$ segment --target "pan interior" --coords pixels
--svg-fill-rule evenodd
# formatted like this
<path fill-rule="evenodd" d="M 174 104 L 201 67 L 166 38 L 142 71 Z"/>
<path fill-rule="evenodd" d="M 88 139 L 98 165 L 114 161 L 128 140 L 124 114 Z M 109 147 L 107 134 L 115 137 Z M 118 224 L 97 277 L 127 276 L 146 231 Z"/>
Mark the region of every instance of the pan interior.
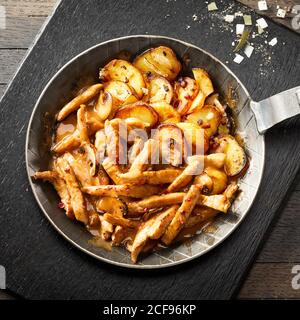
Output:
<path fill-rule="evenodd" d="M 134 36 L 117 39 L 95 46 L 76 57 L 59 71 L 52 79 L 41 95 L 34 109 L 28 129 L 26 148 L 27 169 L 30 181 L 35 197 L 46 216 L 58 231 L 73 244 L 90 255 L 107 262 L 127 267 L 142 268 L 156 268 L 165 267 L 185 262 L 206 253 L 224 240 L 239 224 L 248 212 L 257 192 L 262 176 L 264 160 L 264 138 L 258 133 L 254 117 L 249 106 L 250 98 L 248 92 L 241 83 L 228 68 L 210 54 L 192 45 L 170 38 L 146 35 L 148 36 Z M 107 61 L 124 54 L 133 56 L 151 47 L 165 45 L 171 47 L 183 61 L 189 61 L 183 73 L 191 74 L 191 67 L 203 67 L 210 74 L 219 93 L 224 96 L 228 95 L 229 90 L 233 90 L 237 98 L 236 114 L 238 121 L 238 132 L 243 136 L 246 149 L 250 159 L 250 166 L 248 172 L 239 182 L 241 192 L 228 214 L 219 216 L 208 231 L 199 233 L 185 243 L 161 250 L 144 258 L 136 266 L 131 263 L 129 254 L 122 248 L 115 247 L 111 252 L 89 244 L 91 236 L 83 226 L 68 219 L 57 206 L 58 196 L 50 184 L 44 183 L 32 183 L 30 178 L 35 171 L 46 170 L 50 159 L 49 146 L 49 140 L 45 139 L 45 134 L 49 136 L 51 128 L 54 123 L 54 116 L 71 97 L 77 85 L 84 79 L 93 82 L 97 81 L 99 67 L 104 66 Z"/>

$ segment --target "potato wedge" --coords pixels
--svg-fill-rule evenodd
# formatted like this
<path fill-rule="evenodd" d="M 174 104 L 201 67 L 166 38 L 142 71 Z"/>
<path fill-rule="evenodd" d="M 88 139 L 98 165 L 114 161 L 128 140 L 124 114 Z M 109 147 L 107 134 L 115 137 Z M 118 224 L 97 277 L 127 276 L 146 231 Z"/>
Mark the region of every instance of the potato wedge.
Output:
<path fill-rule="evenodd" d="M 186 228 L 189 228 L 194 226 L 198 224 L 206 222 L 214 218 L 218 213 L 218 211 L 211 208 L 196 206 L 187 221 L 185 225 Z"/>
<path fill-rule="evenodd" d="M 157 124 L 158 120 L 158 115 L 154 109 L 149 105 L 143 102 L 138 102 L 133 104 L 127 105 L 118 109 L 115 115 L 115 118 L 125 119 L 128 118 L 136 118 L 146 123 L 149 123 L 151 127 L 155 126 Z"/>
<path fill-rule="evenodd" d="M 181 115 L 185 115 L 188 112 L 193 101 L 197 95 L 199 90 L 197 83 L 194 79 L 187 77 L 182 77 L 184 78 L 179 78 L 179 80 L 175 82 L 174 90 L 175 100 L 174 104 L 175 104 L 177 112 Z"/>
<path fill-rule="evenodd" d="M 160 125 L 157 130 L 153 138 L 159 142 L 159 148 L 161 159 L 163 164 L 170 164 L 173 166 L 178 166 L 183 164 L 184 154 L 185 141 L 183 133 L 180 128 L 173 124 L 166 123 Z"/>
<path fill-rule="evenodd" d="M 67 117 L 70 114 L 75 111 L 79 108 L 81 104 L 84 104 L 96 96 L 100 91 L 103 87 L 103 85 L 101 84 L 95 84 L 88 88 L 82 93 L 76 97 L 64 106 L 60 111 L 57 116 L 57 121 L 61 121 Z"/>
<path fill-rule="evenodd" d="M 193 68 L 192 71 L 195 79 L 199 87 L 199 90 L 202 91 L 205 97 L 209 96 L 210 94 L 214 92 L 214 88 L 211 80 L 208 74 L 204 69 L 198 68 Z"/>
<path fill-rule="evenodd" d="M 200 161 L 204 161 L 204 165 L 205 167 L 209 167 L 210 166 L 218 169 L 222 169 L 225 163 L 226 155 L 225 153 L 213 153 L 213 154 L 202 156 L 204 155 L 200 155 L 192 156 L 187 159 L 187 163 L 191 163 L 189 162 L 196 160 L 194 159 L 199 159 Z"/>
<path fill-rule="evenodd" d="M 219 170 L 212 167 L 208 167 L 203 171 L 212 179 L 213 183 L 213 187 L 210 193 L 211 194 L 219 194 L 223 192 L 226 189 L 228 181 L 227 176 L 224 171 Z"/>
<path fill-rule="evenodd" d="M 220 124 L 222 116 L 220 112 L 216 107 L 206 105 L 208 106 L 204 106 L 201 110 L 192 113 L 187 116 L 185 122 L 193 123 L 193 124 L 197 125 L 205 130 L 207 137 L 211 137 L 212 136 L 217 132 L 219 124 Z"/>
<path fill-rule="evenodd" d="M 126 245 L 126 243 L 128 243 L 132 244 L 135 237 L 136 233 L 137 230 L 133 228 L 127 228 L 119 225 L 117 226 L 116 226 L 114 231 L 111 237 L 113 246 L 119 246 L 123 244 Z"/>
<path fill-rule="evenodd" d="M 102 91 L 99 96 L 98 100 L 95 106 L 95 110 L 102 121 L 104 121 L 109 117 L 112 112 L 113 108 L 113 100 L 112 96 L 109 92 L 105 91 Z"/>
<path fill-rule="evenodd" d="M 142 75 L 140 71 L 130 63 L 128 61 L 115 59 L 110 62 L 103 68 L 100 70 L 99 75 L 101 81 L 105 81 L 116 80 L 121 81 L 127 84 L 132 88 L 139 98 L 143 98 L 143 92 L 142 88 L 145 88 L 145 83 Z"/>
<path fill-rule="evenodd" d="M 206 98 L 203 92 L 199 90 L 198 93 L 192 102 L 186 114 L 190 114 L 197 111 L 201 110 L 202 108 L 205 104 Z"/>
<path fill-rule="evenodd" d="M 70 151 L 80 146 L 81 142 L 80 135 L 78 130 L 74 130 L 76 131 L 71 134 L 66 136 L 61 140 L 59 142 L 52 146 L 51 151 L 58 154 L 62 154 L 62 153 Z"/>
<path fill-rule="evenodd" d="M 173 88 L 170 83 L 166 78 L 158 76 L 154 76 L 149 78 L 149 80 L 147 84 L 148 93 L 144 98 L 144 100 L 150 104 L 157 102 L 164 102 L 168 104 L 170 104 L 172 100 L 173 96 Z"/>
<path fill-rule="evenodd" d="M 246 167 L 248 162 L 246 154 L 244 150 L 238 143 L 234 137 L 230 135 L 225 135 L 217 139 L 217 140 L 220 144 L 223 143 L 225 144 L 224 151 L 226 155 L 226 158 L 224 168 L 225 172 L 228 176 L 233 177 L 238 175 L 241 174 Z"/>
<path fill-rule="evenodd" d="M 206 133 L 204 129 L 201 128 L 197 125 L 193 123 L 187 122 L 180 122 L 176 124 L 182 131 L 184 135 L 186 143 L 186 147 L 185 148 L 191 156 L 192 155 L 203 155 L 208 151 L 209 145 L 209 140 Z"/>
<path fill-rule="evenodd" d="M 131 220 L 124 218 L 121 216 L 114 215 L 109 213 L 105 213 L 103 217 L 104 217 L 105 220 L 113 225 L 116 225 L 121 226 L 127 228 L 138 228 L 140 224 L 140 222 L 136 220 Z"/>
<path fill-rule="evenodd" d="M 163 46 L 158 47 L 149 49 L 140 55 L 134 60 L 133 65 L 137 68 L 142 72 L 146 74 L 158 75 L 165 77 L 169 82 L 175 79 L 181 70 L 181 64 L 177 58 L 173 50 L 167 47 Z"/>
<path fill-rule="evenodd" d="M 180 122 L 181 118 L 179 113 L 173 108 L 173 106 L 163 101 L 158 102 L 152 103 L 151 102 L 151 107 L 156 111 L 159 117 L 159 122 L 162 123 L 176 123 Z"/>
<path fill-rule="evenodd" d="M 183 201 L 180 207 L 176 212 L 175 216 L 171 222 L 168 226 L 165 233 L 164 234 L 161 239 L 162 242 L 167 245 L 170 245 L 172 241 L 173 241 L 180 231 L 184 226 L 186 222 L 193 210 L 195 206 L 196 205 L 200 195 L 200 189 L 197 185 L 192 185 L 186 195 L 184 196 Z"/>
<path fill-rule="evenodd" d="M 100 223 L 101 221 L 100 235 L 102 239 L 106 241 L 110 240 L 111 237 L 114 230 L 114 225 L 105 220 L 103 216 L 99 215 Z"/>
<path fill-rule="evenodd" d="M 177 210 L 179 206 L 176 205 L 162 212 L 155 215 L 147 221 L 142 224 L 137 233 L 134 239 L 131 249 L 131 260 L 136 264 L 138 256 L 145 246 L 150 239 L 155 240 L 159 239 L 163 235 L 170 223 L 174 217 Z"/>
<path fill-rule="evenodd" d="M 212 178 L 206 173 L 204 172 L 197 176 L 196 176 L 192 184 L 199 185 L 200 189 L 201 189 L 201 193 L 205 194 L 209 194 L 212 191 L 213 187 L 213 182 Z"/>

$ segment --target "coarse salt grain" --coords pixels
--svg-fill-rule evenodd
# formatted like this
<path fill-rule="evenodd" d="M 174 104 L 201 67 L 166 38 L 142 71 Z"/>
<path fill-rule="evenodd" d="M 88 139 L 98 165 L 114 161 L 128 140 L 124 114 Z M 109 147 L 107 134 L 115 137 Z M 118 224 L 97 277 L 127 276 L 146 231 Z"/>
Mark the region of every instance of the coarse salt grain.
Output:
<path fill-rule="evenodd" d="M 285 18 L 286 14 L 286 10 L 279 8 L 276 15 L 278 16 L 276 17 Z"/>
<path fill-rule="evenodd" d="M 274 46 L 278 43 L 276 42 L 278 42 L 276 37 L 272 39 L 269 43 L 269 45 Z"/>
<path fill-rule="evenodd" d="M 268 26 L 268 25 L 265 19 L 263 18 L 261 18 L 256 21 L 258 26 L 262 28 L 263 29 L 267 28 Z"/>
<path fill-rule="evenodd" d="M 251 15 L 243 15 L 243 17 L 245 25 L 252 25 L 252 19 Z"/>
<path fill-rule="evenodd" d="M 244 50 L 245 55 L 249 58 L 250 58 L 254 50 L 254 47 L 250 45 L 247 44 Z"/>
<path fill-rule="evenodd" d="M 264 28 L 263 30 L 259 25 L 258 28 L 258 34 L 262 34 L 264 32 Z"/>
<path fill-rule="evenodd" d="M 258 8 L 260 11 L 264 11 L 268 10 L 267 2 L 265 1 L 258 1 Z"/>
<path fill-rule="evenodd" d="M 207 9 L 208 7 L 208 11 L 213 11 L 218 10 L 218 9 L 215 2 L 210 2 L 212 3 L 208 4 Z"/>
<path fill-rule="evenodd" d="M 240 64 L 244 59 L 244 57 L 239 54 L 236 54 L 234 60 L 233 61 L 238 64 Z"/>
<path fill-rule="evenodd" d="M 225 21 L 231 23 L 234 21 L 235 16 L 233 15 L 226 15 L 225 17 Z"/>
<path fill-rule="evenodd" d="M 237 35 L 241 35 L 243 33 L 245 26 L 244 24 L 237 24 L 236 27 L 236 33 Z"/>

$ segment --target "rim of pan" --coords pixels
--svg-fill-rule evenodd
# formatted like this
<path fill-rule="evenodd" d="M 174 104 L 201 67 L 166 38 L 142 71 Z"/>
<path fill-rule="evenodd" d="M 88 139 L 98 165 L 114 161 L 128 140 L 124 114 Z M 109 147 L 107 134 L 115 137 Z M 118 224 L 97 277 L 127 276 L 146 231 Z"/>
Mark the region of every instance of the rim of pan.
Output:
<path fill-rule="evenodd" d="M 151 265 L 131 264 L 114 261 L 96 254 L 83 247 L 73 240 L 59 228 L 50 217 L 40 201 L 31 178 L 29 170 L 28 150 L 30 131 L 34 116 L 42 98 L 48 89 L 49 86 L 64 69 L 74 61 L 80 57 L 89 53 L 91 50 L 109 43 L 132 38 L 138 38 L 159 39 L 173 41 L 198 50 L 211 57 L 213 60 L 222 65 L 228 73 L 232 75 L 243 89 L 251 101 L 250 93 L 239 79 L 226 65 L 213 55 L 197 46 L 175 38 L 165 36 L 153 35 L 132 35 L 112 39 L 105 41 L 88 48 L 71 59 L 54 74 L 42 91 L 32 111 L 27 129 L 25 147 L 25 158 L 27 175 L 34 197 L 43 213 L 51 224 L 63 237 L 78 249 L 95 258 L 110 264 L 131 269 L 155 269 L 171 267 L 188 262 L 205 254 L 213 249 L 220 244 L 232 234 L 242 222 L 251 208 L 256 198 L 261 182 L 264 170 L 265 162 L 265 139 L 263 134 L 262 137 L 262 152 L 263 162 L 262 169 L 260 173 L 258 187 L 255 193 L 253 200 L 241 218 L 232 229 L 224 236 L 222 238 L 206 249 L 188 258 L 160 265 Z"/>

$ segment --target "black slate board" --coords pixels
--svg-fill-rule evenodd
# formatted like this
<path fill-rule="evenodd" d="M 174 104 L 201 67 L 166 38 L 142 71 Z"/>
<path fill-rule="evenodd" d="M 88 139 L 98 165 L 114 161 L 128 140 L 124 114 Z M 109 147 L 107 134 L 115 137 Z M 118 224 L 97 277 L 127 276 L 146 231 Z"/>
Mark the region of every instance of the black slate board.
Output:
<path fill-rule="evenodd" d="M 63 0 L 24 62 L 0 104 L 1 120 L 1 137 L 0 152 L 1 156 L 0 181 L 1 185 L 0 224 L 0 264 L 6 267 L 8 289 L 26 298 L 85 299 L 210 299 L 227 299 L 235 296 L 249 267 L 273 220 L 300 166 L 300 119 L 294 119 L 268 132 L 266 138 L 266 165 L 264 177 L 256 202 L 241 226 L 221 245 L 206 255 L 189 263 L 165 270 L 128 270 L 112 266 L 93 259 L 74 248 L 56 232 L 41 213 L 30 190 L 25 170 L 24 157 L 25 132 L 33 106 L 46 83 L 59 68 L 76 54 L 97 43 L 116 37 L 132 34 L 155 34 L 171 36 L 193 43 L 211 52 L 223 61 L 232 61 L 231 46 L 233 35 L 230 31 L 221 32 L 219 27 L 221 22 L 217 16 L 208 16 L 205 1 L 165 1 L 135 0 L 129 1 Z M 300 39 L 298 35 L 269 22 L 269 33 L 279 38 L 279 44 L 272 51 L 272 66 L 264 69 L 262 53 L 257 53 L 239 66 L 229 62 L 229 66 L 235 71 L 256 100 L 265 98 L 275 93 L 300 84 Z M 226 0 L 226 6 L 232 4 L 234 12 L 242 7 L 234 2 Z M 193 21 L 193 14 L 199 15 L 198 21 Z"/>

